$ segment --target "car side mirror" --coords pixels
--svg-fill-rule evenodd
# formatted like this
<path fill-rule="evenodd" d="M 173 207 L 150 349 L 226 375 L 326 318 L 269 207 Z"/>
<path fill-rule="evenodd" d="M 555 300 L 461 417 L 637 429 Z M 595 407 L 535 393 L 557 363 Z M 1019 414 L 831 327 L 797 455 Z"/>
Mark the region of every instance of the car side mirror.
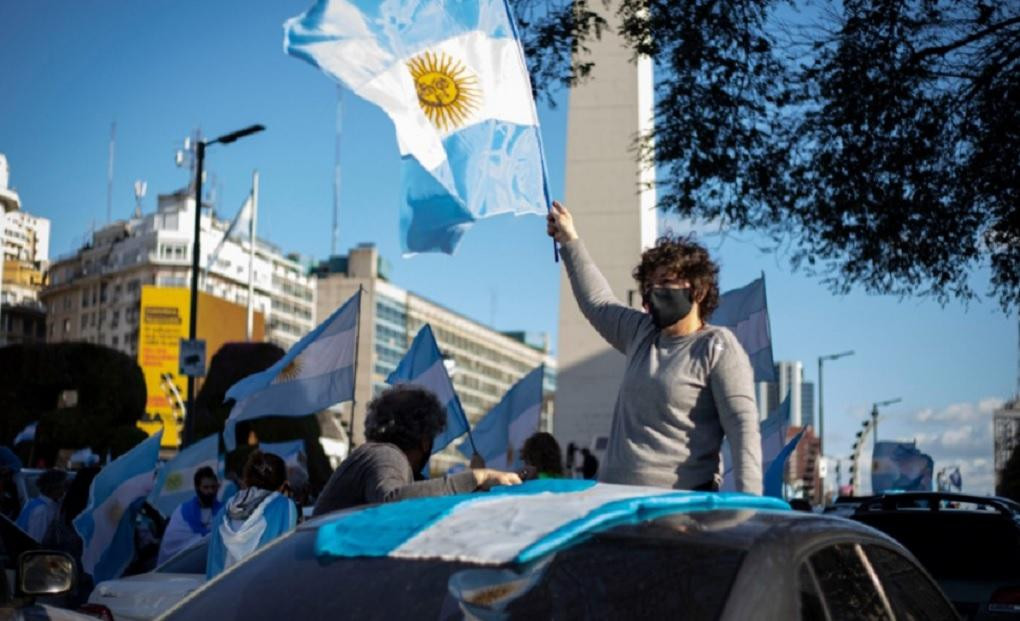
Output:
<path fill-rule="evenodd" d="M 61 551 L 25 551 L 18 558 L 17 586 L 19 594 L 27 596 L 59 595 L 68 593 L 74 588 L 75 580 L 75 564 L 71 556 Z"/>

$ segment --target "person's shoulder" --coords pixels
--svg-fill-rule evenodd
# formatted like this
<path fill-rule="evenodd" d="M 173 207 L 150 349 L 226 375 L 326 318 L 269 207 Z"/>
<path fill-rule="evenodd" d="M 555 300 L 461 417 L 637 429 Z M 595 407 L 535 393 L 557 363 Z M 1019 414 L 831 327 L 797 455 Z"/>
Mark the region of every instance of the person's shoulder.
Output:
<path fill-rule="evenodd" d="M 706 324 L 704 328 L 702 337 L 707 345 L 709 356 L 714 360 L 718 360 L 727 358 L 744 353 L 743 347 L 733 332 L 728 327 Z"/>
<path fill-rule="evenodd" d="M 406 457 L 401 449 L 395 445 L 384 442 L 366 442 L 357 448 L 352 452 L 351 457 L 359 460 L 376 462 L 381 461 L 389 462 L 392 461 L 406 461 Z"/>

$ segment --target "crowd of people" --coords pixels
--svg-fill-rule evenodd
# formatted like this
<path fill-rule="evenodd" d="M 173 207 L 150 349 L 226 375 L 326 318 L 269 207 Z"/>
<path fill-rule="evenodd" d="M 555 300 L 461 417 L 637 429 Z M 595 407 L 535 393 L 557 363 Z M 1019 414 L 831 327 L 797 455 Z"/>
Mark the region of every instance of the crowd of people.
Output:
<path fill-rule="evenodd" d="M 486 468 L 476 454 L 469 468 L 432 478 L 425 477 L 435 438 L 446 429 L 446 412 L 432 391 L 405 384 L 382 391 L 368 406 L 365 427 L 366 442 L 354 450 L 333 473 L 314 501 L 314 516 L 373 503 L 392 502 L 410 498 L 483 492 L 493 487 L 515 485 L 532 478 L 584 477 L 614 483 L 712 491 L 720 489 L 722 468 L 720 454 L 723 437 L 729 438 L 737 490 L 757 494 L 762 492 L 760 442 L 751 368 L 747 355 L 731 332 L 707 323 L 719 301 L 718 269 L 704 247 L 687 238 L 664 237 L 644 253 L 633 274 L 641 290 L 644 312 L 619 303 L 585 249 L 568 210 L 555 202 L 546 222 L 549 234 L 560 244 L 565 269 L 579 308 L 598 333 L 627 358 L 603 465 L 588 447 L 568 446 L 565 455 L 553 435 L 540 432 L 529 437 L 520 449 L 520 469 L 511 472 Z M 220 481 L 212 468 L 201 468 L 194 473 L 195 497 L 177 507 L 167 521 L 151 507 L 140 512 L 136 538 L 141 552 L 132 569 L 144 571 L 208 536 L 207 577 L 216 575 L 295 527 L 302 513 L 299 504 L 309 503 L 306 483 L 279 456 L 255 450 L 244 465 L 238 490 L 219 501 Z M 3 511 L 35 540 L 81 559 L 82 543 L 71 522 L 86 507 L 89 486 L 99 469 L 83 468 L 70 481 L 66 473 L 51 469 L 38 478 L 39 495 L 13 512 L 7 471 L 0 467 L 0 499 Z M 80 583 L 89 589 L 88 575 Z"/>

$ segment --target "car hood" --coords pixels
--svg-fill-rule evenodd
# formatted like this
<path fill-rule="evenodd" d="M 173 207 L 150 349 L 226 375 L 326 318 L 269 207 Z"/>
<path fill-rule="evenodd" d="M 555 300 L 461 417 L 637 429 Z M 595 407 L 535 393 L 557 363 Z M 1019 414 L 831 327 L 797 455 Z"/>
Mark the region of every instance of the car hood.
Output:
<path fill-rule="evenodd" d="M 120 579 L 102 582 L 94 589 L 89 598 L 89 603 L 100 604 L 109 608 L 117 620 L 132 620 L 153 619 L 176 604 L 188 594 L 201 586 L 205 581 L 205 576 L 200 574 L 179 574 L 150 572 Z"/>

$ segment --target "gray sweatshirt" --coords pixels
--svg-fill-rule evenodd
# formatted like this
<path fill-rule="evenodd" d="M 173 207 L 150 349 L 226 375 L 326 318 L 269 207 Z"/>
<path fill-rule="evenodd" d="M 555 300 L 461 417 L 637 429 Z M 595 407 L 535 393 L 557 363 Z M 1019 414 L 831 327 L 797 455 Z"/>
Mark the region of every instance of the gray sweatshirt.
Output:
<path fill-rule="evenodd" d="M 474 475 L 471 470 L 436 479 L 415 481 L 410 463 L 404 453 L 394 444 L 368 442 L 356 448 L 333 473 L 316 503 L 313 514 L 317 515 L 365 504 L 396 501 L 416 497 L 449 495 L 473 492 L 477 487 Z"/>
<path fill-rule="evenodd" d="M 724 434 L 730 441 L 737 490 L 755 494 L 762 494 L 761 445 L 751 366 L 745 351 L 729 329 L 710 325 L 690 335 L 673 338 L 658 331 L 649 315 L 624 305 L 618 301 L 579 239 L 562 245 L 562 256 L 573 293 L 584 316 L 608 343 L 626 356 L 626 366 L 615 407 L 607 454 L 599 478 L 605 482 L 689 489 L 722 481 L 720 451 Z"/>

